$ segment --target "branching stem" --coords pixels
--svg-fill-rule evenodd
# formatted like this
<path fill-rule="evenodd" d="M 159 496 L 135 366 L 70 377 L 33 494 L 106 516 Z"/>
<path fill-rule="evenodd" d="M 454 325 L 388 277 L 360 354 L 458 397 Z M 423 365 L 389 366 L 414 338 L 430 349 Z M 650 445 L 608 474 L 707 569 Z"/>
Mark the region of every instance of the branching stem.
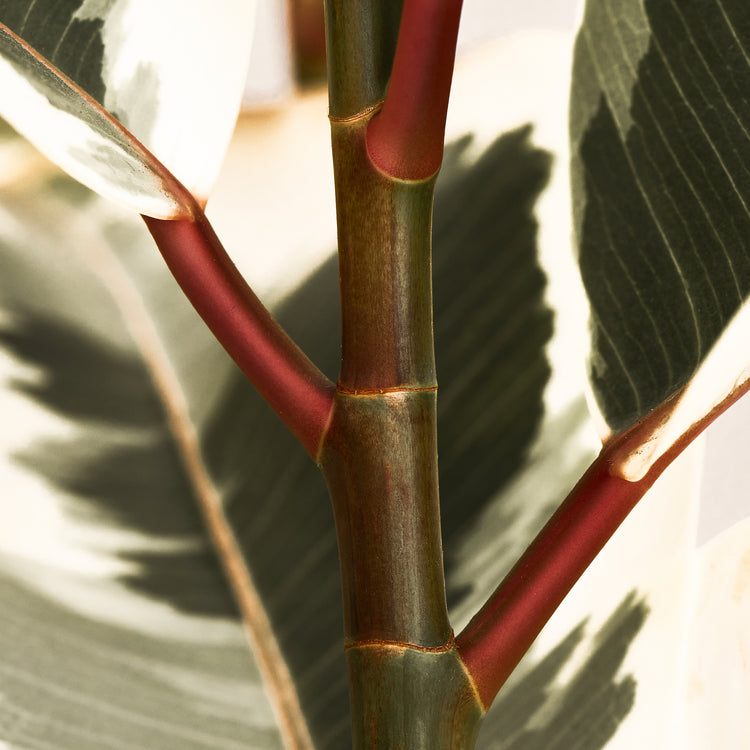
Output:
<path fill-rule="evenodd" d="M 402 179 L 417 180 L 426 178 L 437 172 L 442 160 L 446 118 L 453 71 L 462 0 L 405 0 L 392 72 L 382 111 L 371 120 L 367 135 L 367 145 L 372 162 L 386 174 Z"/>
<path fill-rule="evenodd" d="M 663 424 L 677 403 L 679 394 L 655 409 L 629 430 L 606 444 L 591 466 L 493 594 L 456 639 L 457 648 L 484 704 L 488 708 L 497 693 L 563 599 L 630 512 L 669 465 L 706 427 L 750 389 L 749 380 L 688 431 L 661 457 L 639 481 L 629 481 L 617 475 L 617 467 L 625 455 L 639 450 L 658 425 Z"/>
<path fill-rule="evenodd" d="M 287 335 L 252 291 L 227 254 L 204 215 L 196 208 L 196 219 L 164 220 L 144 217 L 147 226 L 175 278 L 199 314 L 255 387 L 297 437 L 310 455 L 316 459 L 332 406 L 334 386 Z"/>

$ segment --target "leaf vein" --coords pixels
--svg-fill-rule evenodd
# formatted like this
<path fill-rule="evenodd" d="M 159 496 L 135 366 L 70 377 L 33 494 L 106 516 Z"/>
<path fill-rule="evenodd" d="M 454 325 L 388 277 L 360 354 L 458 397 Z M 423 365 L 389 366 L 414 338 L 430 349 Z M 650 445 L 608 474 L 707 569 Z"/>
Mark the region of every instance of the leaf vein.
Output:
<path fill-rule="evenodd" d="M 693 299 L 690 293 L 688 281 L 668 239 L 667 235 L 650 198 L 645 190 L 633 163 L 632 156 L 624 139 L 623 134 L 618 127 L 618 133 L 632 175 L 654 224 L 660 235 L 665 248 L 678 274 L 687 303 L 690 309 L 698 353 L 702 352 L 702 342 L 698 320 L 698 316 Z M 584 37 L 588 46 L 592 62 L 602 91 L 607 92 L 606 81 L 600 66 L 589 28 L 584 25 L 583 29 Z"/>

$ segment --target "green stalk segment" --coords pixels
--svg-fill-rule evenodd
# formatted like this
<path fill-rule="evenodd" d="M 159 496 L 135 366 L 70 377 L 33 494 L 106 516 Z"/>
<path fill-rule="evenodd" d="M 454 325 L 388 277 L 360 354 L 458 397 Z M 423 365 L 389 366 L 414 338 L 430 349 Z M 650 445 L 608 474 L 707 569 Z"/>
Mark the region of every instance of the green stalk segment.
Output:
<path fill-rule="evenodd" d="M 431 256 L 431 218 L 435 176 L 414 182 L 394 179 L 378 171 L 369 160 L 365 139 L 367 126 L 376 109 L 357 118 L 331 121 L 337 205 L 342 311 L 342 363 L 329 424 L 318 457 L 331 494 L 337 530 L 342 573 L 346 643 L 350 677 L 355 748 L 382 748 L 466 750 L 472 747 L 484 710 L 454 644 L 446 605 L 438 494 L 436 409 L 437 397 L 432 325 Z"/>
<path fill-rule="evenodd" d="M 332 135 L 337 206 L 342 316 L 342 367 L 339 379 L 340 389 L 355 393 L 405 388 L 419 389 L 436 387 L 432 323 L 431 258 L 431 218 L 435 177 L 413 182 L 392 179 L 373 167 L 367 154 L 365 135 L 371 114 L 352 121 L 332 121 Z"/>
<path fill-rule="evenodd" d="M 345 630 L 347 643 L 370 642 L 406 643 L 429 648 L 443 647 L 452 640 L 446 605 L 443 574 L 437 486 L 435 411 L 436 391 L 419 391 L 360 396 L 337 393 L 332 422 L 320 460 L 333 502 L 337 528 L 344 592 Z"/>
<path fill-rule="evenodd" d="M 390 76 L 400 23 L 403 0 L 325 0 L 327 61 L 329 90 L 329 113 L 332 118 L 345 119 L 361 114 L 383 101 Z"/>
<path fill-rule="evenodd" d="M 354 750 L 392 750 L 396 748 L 434 750 L 467 750 L 474 746 L 484 712 L 476 700 L 476 695 L 455 649 L 437 653 L 404 648 L 388 648 L 366 646 L 348 650 L 352 695 Z"/>

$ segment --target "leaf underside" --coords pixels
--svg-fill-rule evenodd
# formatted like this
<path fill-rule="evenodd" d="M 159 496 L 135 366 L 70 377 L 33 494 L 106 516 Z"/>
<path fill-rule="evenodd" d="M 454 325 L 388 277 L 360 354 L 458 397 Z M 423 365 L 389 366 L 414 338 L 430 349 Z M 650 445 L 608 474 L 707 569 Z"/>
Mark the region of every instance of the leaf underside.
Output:
<path fill-rule="evenodd" d="M 750 102 L 745 93 L 750 82 L 750 19 L 742 0 L 704 0 L 688 3 L 599 0 L 588 4 L 576 45 L 571 106 L 574 208 L 581 271 L 591 305 L 592 345 L 590 380 L 605 421 L 614 432 L 620 432 L 687 383 L 750 292 L 750 171 L 746 165 L 750 136 Z"/>

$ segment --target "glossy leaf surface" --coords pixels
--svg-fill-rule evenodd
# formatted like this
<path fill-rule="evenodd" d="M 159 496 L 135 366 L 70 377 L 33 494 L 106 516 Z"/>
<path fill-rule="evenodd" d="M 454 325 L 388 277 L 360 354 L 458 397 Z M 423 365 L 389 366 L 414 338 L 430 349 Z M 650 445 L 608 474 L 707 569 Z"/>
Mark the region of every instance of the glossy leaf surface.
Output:
<path fill-rule="evenodd" d="M 714 356 L 711 351 L 750 293 L 750 214 L 747 200 L 750 184 L 745 155 L 749 144 L 750 110 L 745 92 L 749 74 L 750 25 L 744 3 L 724 0 L 690 3 L 590 0 L 576 44 L 571 107 L 574 208 L 580 267 L 590 300 L 592 325 L 591 378 L 596 400 L 608 429 L 616 433 L 626 428 L 691 380 L 696 368 Z M 733 353 L 717 353 L 726 382 L 710 377 L 689 410 L 682 411 L 673 438 L 700 418 L 745 378 L 748 360 L 741 347 L 731 346 Z"/>
<path fill-rule="evenodd" d="M 177 179 L 201 201 L 205 201 L 215 180 L 237 113 L 251 43 L 253 2 L 230 0 L 212 6 L 211 13 L 173 1 L 156 4 L 135 0 L 87 1 L 9 0 L 0 3 L 0 82 L 3 92 L 0 113 L 49 157 L 89 187 L 145 213 L 163 218 L 191 213 L 190 201 Z"/>

